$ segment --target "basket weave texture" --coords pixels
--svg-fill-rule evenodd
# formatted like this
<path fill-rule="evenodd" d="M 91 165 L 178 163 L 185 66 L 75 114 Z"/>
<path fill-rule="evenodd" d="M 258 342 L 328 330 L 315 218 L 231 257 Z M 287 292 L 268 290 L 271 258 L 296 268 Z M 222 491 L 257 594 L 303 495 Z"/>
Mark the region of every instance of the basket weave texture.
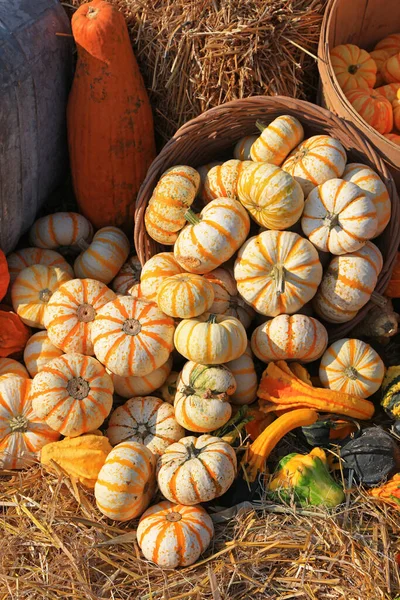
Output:
<path fill-rule="evenodd" d="M 183 164 L 196 167 L 217 159 L 227 159 L 232 157 L 234 144 L 243 136 L 257 134 L 256 120 L 268 124 L 278 116 L 284 114 L 293 115 L 301 121 L 305 131 L 305 138 L 318 134 L 326 134 L 334 137 L 342 143 L 346 150 L 349 162 L 358 162 L 368 165 L 378 173 L 388 189 L 392 204 L 392 213 L 391 220 L 383 233 L 374 241 L 382 252 L 384 263 L 375 291 L 379 293 L 383 293 L 389 281 L 400 242 L 400 210 L 399 199 L 394 181 L 384 161 L 368 141 L 351 123 L 339 118 L 327 110 L 307 102 L 280 96 L 269 97 L 257 96 L 227 103 L 209 110 L 182 126 L 165 146 L 149 168 L 146 178 L 142 185 L 136 202 L 134 242 L 137 254 L 142 264 L 158 252 L 171 251 L 172 247 L 163 247 L 150 238 L 146 232 L 144 220 L 145 211 L 154 189 L 163 172 L 174 165 Z M 326 324 L 331 340 L 338 339 L 346 335 L 356 324 L 360 322 L 373 304 L 369 302 L 352 321 L 338 325 Z"/>

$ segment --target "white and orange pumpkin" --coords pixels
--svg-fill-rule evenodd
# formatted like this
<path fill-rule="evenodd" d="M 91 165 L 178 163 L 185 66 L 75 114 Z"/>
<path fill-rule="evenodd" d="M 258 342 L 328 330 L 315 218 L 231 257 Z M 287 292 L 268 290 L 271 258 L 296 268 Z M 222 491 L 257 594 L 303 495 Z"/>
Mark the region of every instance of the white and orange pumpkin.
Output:
<path fill-rule="evenodd" d="M 49 267 L 41 265 L 34 265 L 21 270 L 13 284 L 11 292 L 13 308 L 25 324 L 32 327 L 40 329 L 44 329 L 45 310 L 48 302 L 55 291 L 64 283 L 71 280 L 71 275 L 64 270 L 57 268 Z"/>
<path fill-rule="evenodd" d="M 181 273 L 170 277 L 164 278 L 160 284 L 157 294 L 157 304 L 160 310 L 171 317 L 185 319 L 198 316 L 209 310 L 213 303 L 214 299 L 214 289 L 210 282 L 205 278 L 199 275 L 188 273 Z"/>
<path fill-rule="evenodd" d="M 202 198 L 205 205 L 218 198 L 230 198 L 238 200 L 238 182 L 241 175 L 246 169 L 248 165 L 253 164 L 249 161 L 244 161 L 235 159 L 231 159 L 210 169 L 206 175 L 202 192 Z"/>
<path fill-rule="evenodd" d="M 32 378 L 49 362 L 55 358 L 57 358 L 65 353 L 61 349 L 56 347 L 50 340 L 46 331 L 42 330 L 30 337 L 25 347 L 23 356 L 26 367 L 28 369 L 29 373 Z"/>
<path fill-rule="evenodd" d="M 250 404 L 255 401 L 257 397 L 258 379 L 254 364 L 253 355 L 251 350 L 250 343 L 248 343 L 246 350 L 240 357 L 225 364 L 230 370 L 234 377 L 236 382 L 236 389 L 229 399 L 232 404 L 239 405 Z"/>
<path fill-rule="evenodd" d="M 137 256 L 131 256 L 122 266 L 120 270 L 112 282 L 111 286 L 114 292 L 124 295 L 128 293 L 132 286 L 138 284 L 140 281 L 140 276 L 142 268 L 140 261 Z"/>
<path fill-rule="evenodd" d="M 17 376 L 28 379 L 30 378 L 27 369 L 21 363 L 16 360 L 10 358 L 6 358 L 0 357 L 0 377 L 9 376 Z"/>
<path fill-rule="evenodd" d="M 319 377 L 323 386 L 347 394 L 364 398 L 369 397 L 380 388 L 385 374 L 385 368 L 382 360 L 375 350 L 368 344 L 360 340 L 347 338 L 336 341 L 328 348 L 322 357 L 319 370 Z"/>
<path fill-rule="evenodd" d="M 115 226 L 110 226 L 99 229 L 94 236 L 92 241 L 76 259 L 74 265 L 75 275 L 79 278 L 88 278 L 95 279 L 103 283 L 107 284 L 116 276 L 126 260 L 128 256 L 130 248 L 129 241 L 125 234 Z"/>
<path fill-rule="evenodd" d="M 113 373 L 122 377 L 147 375 L 165 363 L 173 349 L 173 339 L 175 327 L 173 319 L 164 314 L 152 303 L 128 296 L 119 296 L 98 310 L 91 331 L 95 357 Z"/>
<path fill-rule="evenodd" d="M 0 469 L 20 469 L 30 466 L 38 457 L 38 453 L 43 446 L 58 439 L 59 433 L 50 428 L 36 413 L 33 408 L 30 393 L 32 381 L 23 377 L 15 375 L 0 378 Z"/>
<path fill-rule="evenodd" d="M 93 355 L 94 351 L 91 339 L 91 329 L 98 310 L 116 297 L 115 293 L 104 284 L 99 281 L 91 279 L 73 279 L 60 286 L 50 299 L 47 305 L 44 320 L 50 342 L 65 353 L 76 352 L 88 355 Z"/>
<path fill-rule="evenodd" d="M 259 136 L 257 135 L 249 135 L 242 138 L 236 143 L 234 148 L 233 153 L 234 158 L 241 161 L 245 161 L 252 160 L 250 152 L 251 152 L 251 148 Z"/>
<path fill-rule="evenodd" d="M 243 245 L 238 254 L 234 269 L 234 274 L 240 294 L 257 312 L 269 316 L 276 316 L 282 313 L 295 313 L 314 296 L 322 278 L 322 268 L 317 251 L 311 243 L 294 232 L 280 231 L 265 231 L 256 236 L 251 238 Z"/>
<path fill-rule="evenodd" d="M 232 484 L 236 474 L 237 464 L 236 455 L 231 445 L 216 437 L 205 434 L 197 438 L 193 436 L 185 437 L 168 447 L 158 460 L 157 469 L 157 480 L 161 492 L 169 501 L 189 506 L 209 501 L 224 494 Z"/>
<path fill-rule="evenodd" d="M 238 293 L 236 282 L 233 276 L 229 270 L 222 267 L 220 267 L 204 275 L 204 277 L 212 284 L 214 292 L 214 300 L 209 310 L 210 313 L 221 314 L 228 316 L 232 316 L 238 319 L 243 325 L 247 329 L 250 325 L 255 315 L 254 310 L 241 297 Z"/>
<path fill-rule="evenodd" d="M 73 278 L 74 273 L 72 268 L 62 255 L 52 250 L 39 248 L 23 248 L 12 253 L 7 256 L 7 260 L 10 276 L 10 283 L 12 284 L 20 272 L 27 267 L 38 264 L 50 267 L 57 267 L 67 272 Z"/>
<path fill-rule="evenodd" d="M 299 314 L 292 315 L 279 315 L 256 328 L 252 334 L 251 343 L 252 350 L 259 359 L 266 363 L 279 360 L 292 361 L 292 360 L 304 363 L 311 362 L 321 357 L 326 349 L 328 342 L 328 334 L 326 329 L 317 319 Z"/>
<path fill-rule="evenodd" d="M 290 115 L 281 115 L 272 121 L 266 128 L 260 124 L 256 124 L 263 130 L 261 134 L 251 147 L 250 154 L 252 160 L 256 162 L 264 162 L 279 166 L 283 163 L 285 159 L 289 154 L 304 138 L 304 130 L 302 125 L 299 120 Z"/>
<path fill-rule="evenodd" d="M 79 247 L 80 244 L 90 243 L 93 236 L 93 228 L 91 224 L 83 215 L 72 212 L 58 212 L 38 219 L 32 227 L 29 233 L 29 238 L 32 245 L 39 248 L 55 249 L 61 247 Z"/>
<path fill-rule="evenodd" d="M 205 551 L 209 544 L 214 533 L 213 521 L 202 506 L 184 506 L 167 501 L 163 501 L 147 509 L 140 519 L 137 531 L 137 537 L 138 543 L 146 559 L 164 568 L 172 568 L 188 566 L 196 562 L 201 553 Z"/>
<path fill-rule="evenodd" d="M 146 396 L 151 394 L 156 390 L 163 386 L 170 374 L 172 367 L 172 358 L 171 355 L 165 363 L 147 375 L 145 376 L 134 376 L 122 377 L 109 372 L 114 386 L 115 393 L 125 398 L 130 398 L 140 396 Z"/>
<path fill-rule="evenodd" d="M 119 521 L 126 521 L 137 517 L 142 514 L 149 504 L 155 490 L 155 470 L 156 458 L 154 454 L 142 444 L 134 441 L 127 441 L 116 445 L 108 455 L 96 481 L 94 491 L 97 506 L 101 513 L 111 519 Z"/>
<path fill-rule="evenodd" d="M 60 356 L 47 363 L 38 374 L 34 377 L 30 396 L 33 409 L 40 419 L 46 422 L 51 428 L 68 437 L 75 437 L 98 428 L 111 411 L 113 388 L 112 382 L 104 367 L 95 358 L 76 353 L 71 353 Z"/>
<path fill-rule="evenodd" d="M 164 252 L 155 255 L 148 260 L 142 268 L 140 280 L 140 290 L 142 295 L 149 300 L 156 301 L 157 293 L 160 285 L 163 279 L 185 272 L 176 260 L 172 252 Z"/>

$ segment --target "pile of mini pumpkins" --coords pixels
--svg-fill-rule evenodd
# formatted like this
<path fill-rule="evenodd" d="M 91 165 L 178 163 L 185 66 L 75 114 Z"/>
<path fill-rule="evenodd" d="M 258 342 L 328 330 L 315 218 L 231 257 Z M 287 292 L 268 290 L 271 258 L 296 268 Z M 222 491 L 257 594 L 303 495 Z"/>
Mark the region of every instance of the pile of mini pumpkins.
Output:
<path fill-rule="evenodd" d="M 330 54 L 332 66 L 339 85 L 354 108 L 366 122 L 393 143 L 400 145 L 400 32 L 388 36 L 377 43 L 373 51 L 369 52 L 353 44 L 343 44 L 335 47 Z"/>
<path fill-rule="evenodd" d="M 342 339 L 329 347 L 326 326 L 308 314 L 312 298 L 314 312 L 329 323 L 348 322 L 371 297 L 383 262 L 379 250 L 371 240 L 382 232 L 390 218 L 390 201 L 385 185 L 374 171 L 363 164 L 346 164 L 346 151 L 337 139 L 321 134 L 304 140 L 303 127 L 296 118 L 282 114 L 257 136 L 238 141 L 234 159 L 201 167 L 175 166 L 161 176 L 144 218 L 149 235 L 174 250 L 154 255 L 142 268 L 124 233 L 113 225 L 95 232 L 86 217 L 75 213 L 58 213 L 40 218 L 30 230 L 30 247 L 14 251 L 7 259 L 10 281 L 9 294 L 14 312 L 3 311 L 9 334 L 1 331 L 3 356 L 0 360 L 0 462 L 3 469 L 25 468 L 40 454 L 41 462 L 53 470 L 55 464 L 93 490 L 99 511 L 111 519 L 124 521 L 141 516 L 137 539 L 145 557 L 166 568 L 192 564 L 209 544 L 213 534 L 213 522 L 201 504 L 219 497 L 229 489 L 237 473 L 236 452 L 229 442 L 214 433 L 229 422 L 239 407 L 257 400 L 258 381 L 252 353 L 264 363 L 291 361 L 306 363 L 320 359 L 320 388 L 314 392 L 316 411 L 325 390 L 342 400 L 337 412 L 352 410 L 367 403 L 369 416 L 374 406 L 365 400 L 381 386 L 385 365 L 370 345 L 357 339 Z M 255 448 L 271 448 L 284 434 L 276 424 L 283 417 L 287 432 L 301 423 L 285 414 L 294 407 L 291 400 L 287 406 L 277 406 L 273 440 L 252 447 L 260 466 L 267 458 Z M 171 370 L 176 352 L 187 361 L 180 373 Z M 157 487 L 166 500 L 147 509 Z M 7 266 L 3 260 L 3 296 L 7 288 Z M 6 357 L 23 350 L 23 363 Z M 76 253 L 73 268 L 62 254 Z M 125 400 L 113 409 L 113 392 Z M 248 332 L 254 319 L 259 322 L 248 341 Z M 204 205 L 199 214 L 192 209 L 197 203 Z M 104 435 L 98 430 L 108 418 Z M 302 395 L 312 396 L 311 386 Z"/>

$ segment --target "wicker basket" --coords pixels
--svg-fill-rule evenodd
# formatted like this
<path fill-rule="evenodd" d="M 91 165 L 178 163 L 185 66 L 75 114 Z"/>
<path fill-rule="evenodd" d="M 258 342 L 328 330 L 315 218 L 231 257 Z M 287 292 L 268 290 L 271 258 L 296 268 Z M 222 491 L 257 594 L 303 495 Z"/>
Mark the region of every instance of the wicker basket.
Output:
<path fill-rule="evenodd" d="M 322 24 L 318 52 L 318 65 L 320 77 L 320 103 L 340 117 L 352 122 L 382 154 L 386 161 L 398 187 L 400 187 L 400 147 L 390 141 L 366 123 L 354 109 L 341 89 L 334 73 L 330 57 L 330 50 L 340 44 L 353 43 L 367 50 L 372 50 L 376 43 L 388 35 L 399 31 L 400 15 L 400 0 L 330 0 L 327 6 Z"/>
<path fill-rule="evenodd" d="M 322 108 L 307 102 L 283 97 L 265 97 L 261 96 L 231 102 L 209 110 L 180 128 L 153 162 L 141 187 L 137 200 L 135 216 L 135 246 L 139 259 L 143 264 L 156 253 L 173 249 L 160 246 L 149 237 L 145 229 L 144 216 L 146 208 L 155 186 L 162 173 L 169 167 L 179 164 L 185 164 L 195 167 L 219 158 L 231 157 L 234 144 L 243 136 L 257 133 L 255 125 L 257 119 L 267 124 L 281 114 L 289 114 L 297 117 L 303 124 L 306 137 L 323 133 L 334 136 L 343 144 L 347 151 L 349 161 L 366 163 L 378 173 L 388 188 L 392 203 L 392 219 L 383 233 L 376 241 L 382 252 L 384 260 L 384 265 L 376 287 L 377 293 L 383 293 L 390 278 L 400 240 L 399 218 L 400 214 L 399 200 L 394 182 L 385 163 L 374 149 L 355 127 Z M 339 325 L 326 324 L 332 340 L 345 336 L 365 315 L 371 306 L 369 302 L 352 321 Z"/>

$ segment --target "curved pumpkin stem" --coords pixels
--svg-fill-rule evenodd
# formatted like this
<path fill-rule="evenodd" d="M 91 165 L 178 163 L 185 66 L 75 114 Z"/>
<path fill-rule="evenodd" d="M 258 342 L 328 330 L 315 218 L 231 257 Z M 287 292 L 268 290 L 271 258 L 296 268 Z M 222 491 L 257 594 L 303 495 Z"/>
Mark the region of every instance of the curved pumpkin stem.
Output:
<path fill-rule="evenodd" d="M 285 267 L 282 265 L 274 265 L 274 266 L 271 272 L 271 277 L 275 280 L 276 290 L 277 294 L 280 295 L 284 293 L 285 291 Z"/>
<path fill-rule="evenodd" d="M 193 225 L 200 223 L 201 219 L 197 216 L 191 208 L 190 208 L 185 212 L 184 217 L 187 221 Z"/>
<path fill-rule="evenodd" d="M 266 128 L 266 124 L 265 126 L 261 121 L 257 120 L 256 122 L 256 126 L 258 130 L 262 133 Z"/>

